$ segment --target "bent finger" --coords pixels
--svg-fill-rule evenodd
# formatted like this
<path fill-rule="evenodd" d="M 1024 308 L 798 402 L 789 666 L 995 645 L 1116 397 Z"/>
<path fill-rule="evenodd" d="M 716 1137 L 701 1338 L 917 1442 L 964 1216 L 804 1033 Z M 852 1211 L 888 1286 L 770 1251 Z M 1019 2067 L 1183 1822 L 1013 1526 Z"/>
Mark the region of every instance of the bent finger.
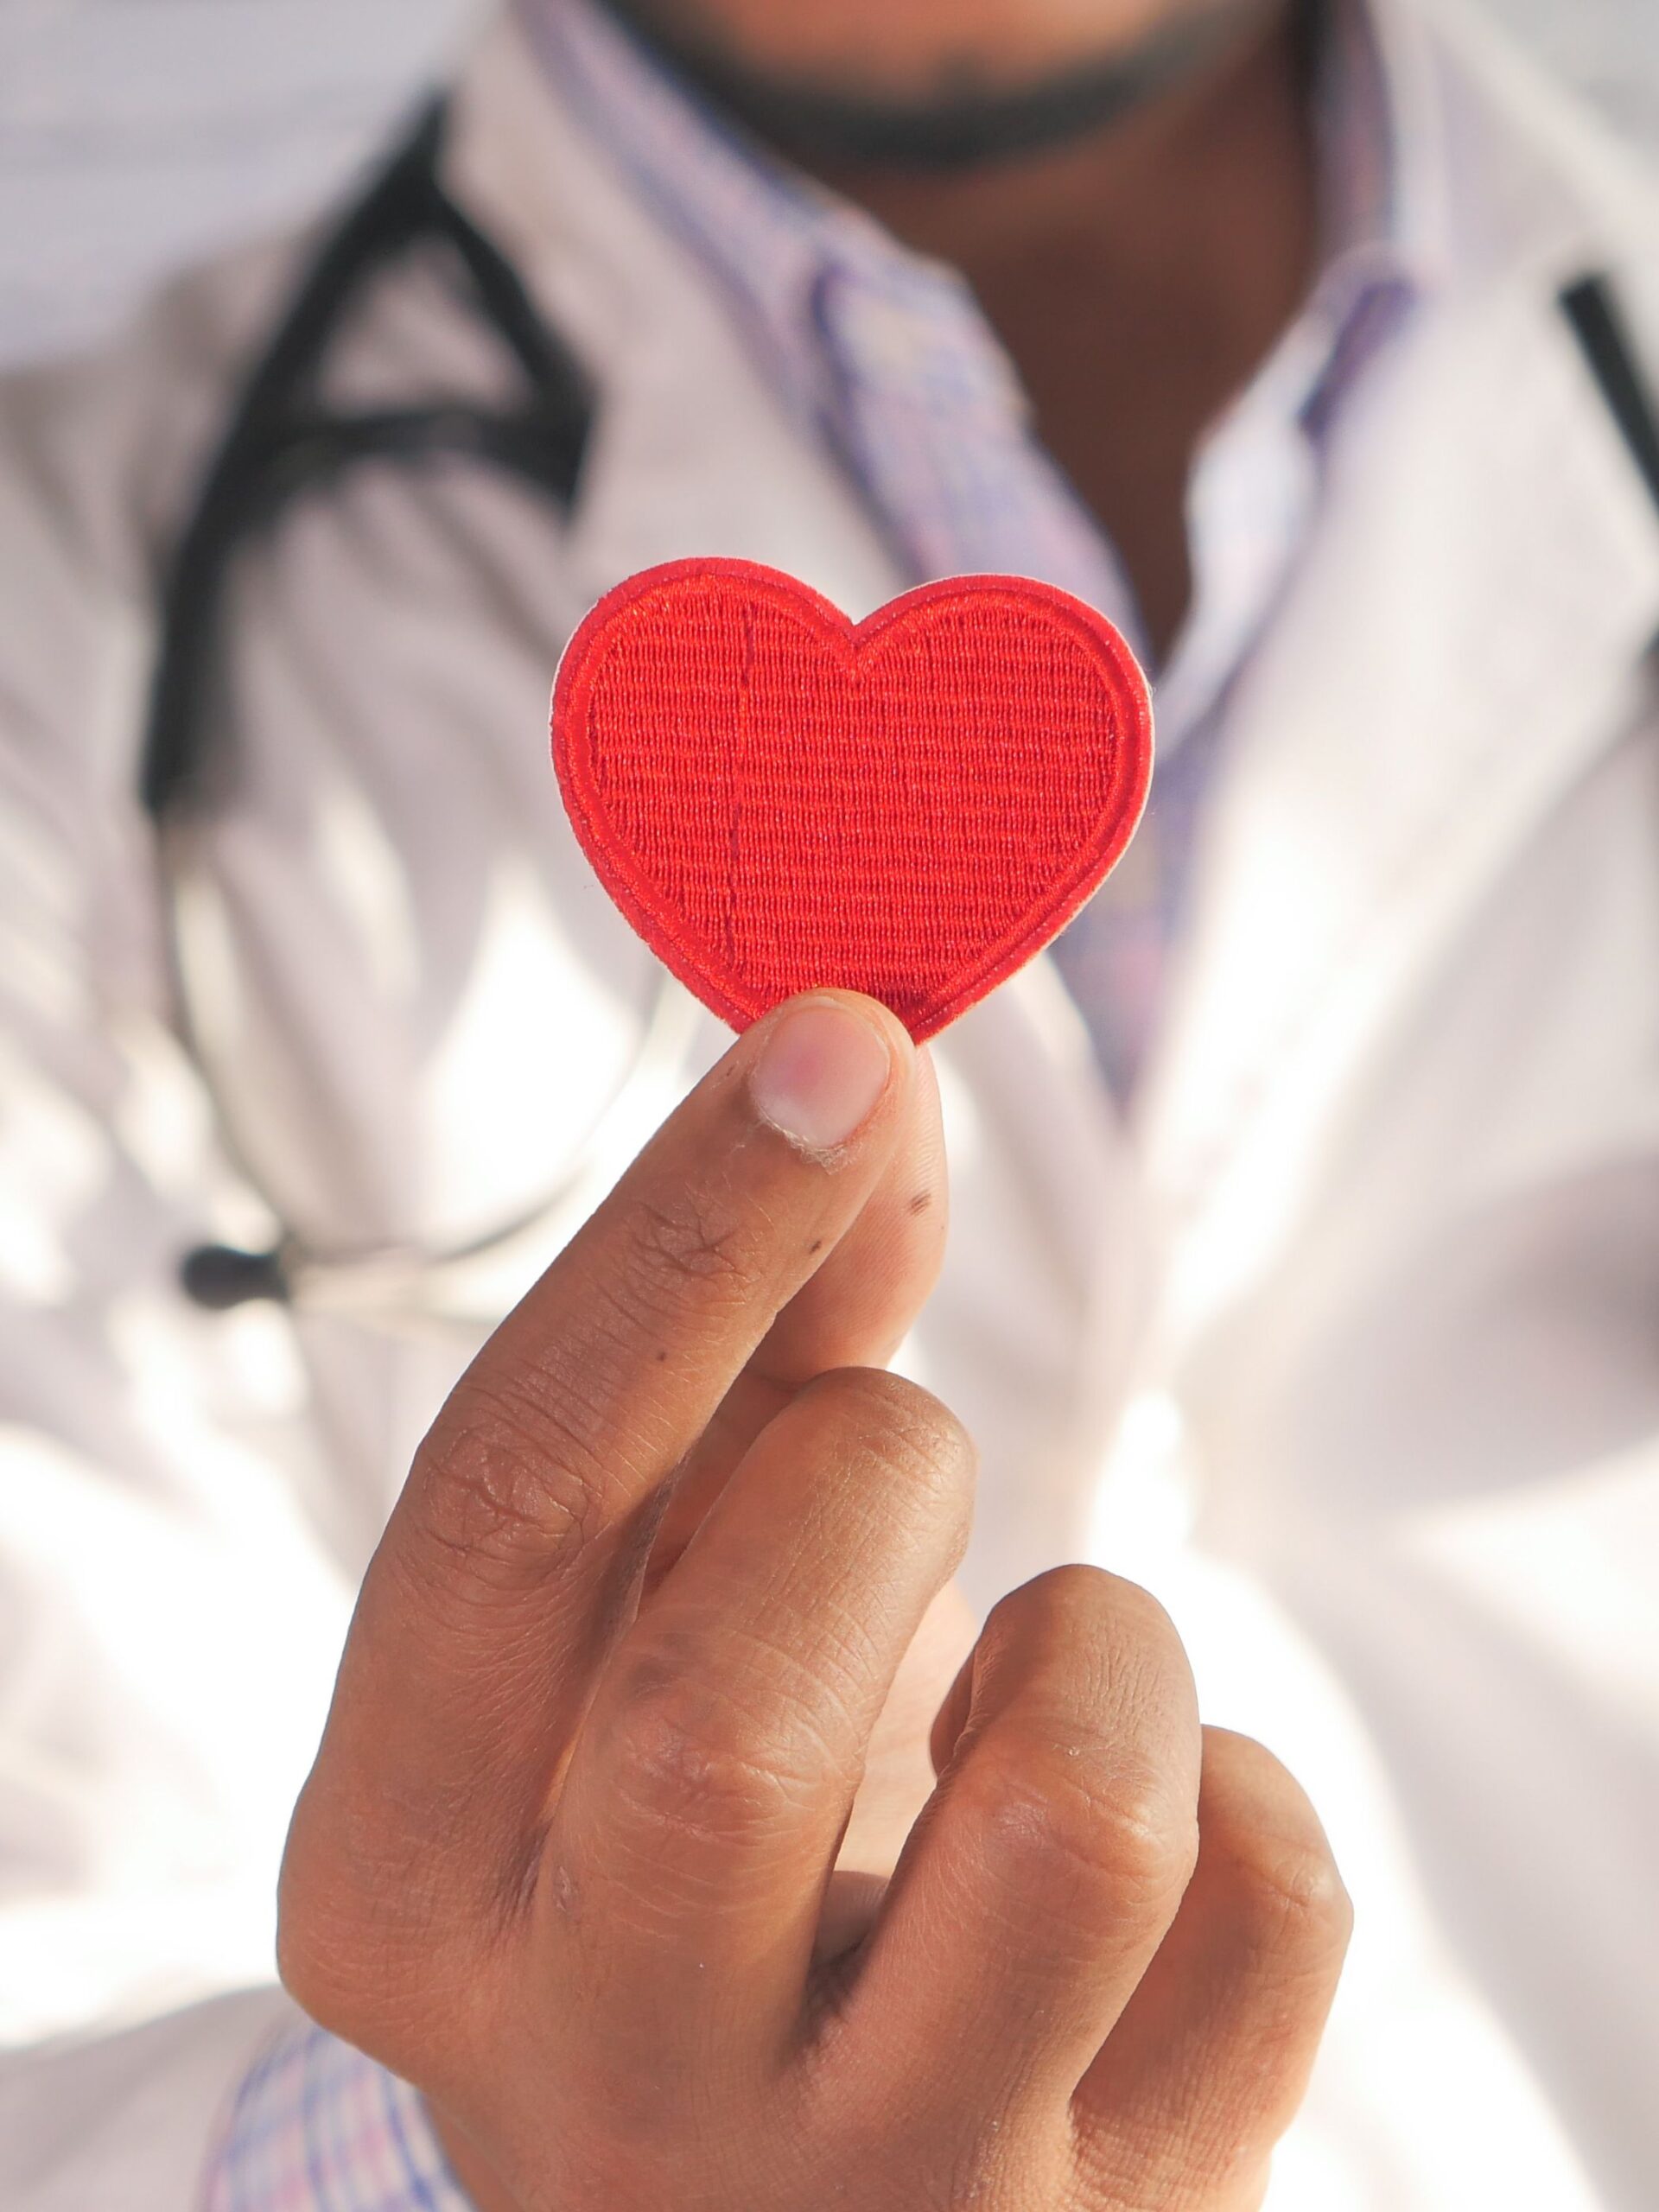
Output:
<path fill-rule="evenodd" d="M 907 1108 L 881 1177 L 851 1227 L 778 1318 L 694 1446 L 675 1484 L 652 1550 L 646 1587 L 654 1587 L 670 1572 L 731 1472 L 761 1431 L 801 1386 L 823 1373 L 843 1368 L 884 1366 L 908 1331 L 932 1287 L 943 1257 L 948 1212 L 947 1179 L 937 1079 L 925 1049 L 917 1053 Z"/>
<path fill-rule="evenodd" d="M 1075 2107 L 1083 2158 L 1104 2190 L 1131 2177 L 1140 2190 L 1154 2181 L 1157 2202 L 1250 2202 L 1263 2182 L 1271 2152 L 1302 2098 L 1341 1971 L 1352 1913 L 1320 1822 L 1306 1796 L 1276 1758 L 1250 1739 L 1211 1728 L 1205 1732 L 1198 1865 L 1169 1933 L 1112 2034 L 1079 2085 Z"/>
<path fill-rule="evenodd" d="M 754 1443 L 667 1584 L 624 1639 L 584 1721 L 550 1830 L 543 1868 L 550 1937 L 586 2044 L 601 2039 L 616 2064 L 671 2068 L 676 2050 L 742 2065 L 782 2044 L 798 2024 L 824 1893 L 877 1717 L 925 1614 L 962 1555 L 971 1506 L 973 1451 L 958 1423 L 923 1390 L 878 1370 L 842 1370 L 809 1383 Z"/>
<path fill-rule="evenodd" d="M 902 1858 L 847 2000 L 847 2027 L 919 2056 L 924 2072 L 904 2090 L 920 2111 L 934 2100 L 992 2112 L 1031 2095 L 1062 2110 L 1165 1937 L 1194 1862 L 1200 1738 L 1192 1676 L 1176 1633 L 1160 1607 L 1136 1586 L 1090 1567 L 1067 1567 L 1037 1579 L 995 1609 L 951 1706 L 967 1705 L 939 1783 Z"/>

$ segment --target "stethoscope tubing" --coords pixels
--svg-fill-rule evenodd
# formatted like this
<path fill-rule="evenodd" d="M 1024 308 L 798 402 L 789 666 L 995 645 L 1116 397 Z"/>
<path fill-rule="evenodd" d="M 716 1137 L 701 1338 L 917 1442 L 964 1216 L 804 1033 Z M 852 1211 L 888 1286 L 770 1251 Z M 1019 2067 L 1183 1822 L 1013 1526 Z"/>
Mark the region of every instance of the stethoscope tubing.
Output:
<path fill-rule="evenodd" d="M 494 1226 L 448 1245 L 394 1241 L 333 1246 L 297 1231 L 275 1198 L 246 1136 L 213 1040 L 232 1033 L 229 1010 L 214 1007 L 212 963 L 192 955 L 197 868 L 192 848 L 199 833 L 194 824 L 168 826 L 161 867 L 174 1023 L 212 1111 L 220 1156 L 238 1182 L 281 1227 L 268 1246 L 255 1249 L 203 1244 L 184 1256 L 190 1293 L 209 1306 L 270 1297 L 314 1313 L 372 1320 L 426 1334 L 499 1318 L 503 1278 L 519 1278 L 519 1288 L 572 1233 L 681 1093 L 707 1018 L 690 993 L 664 969 L 652 981 L 632 1061 L 597 1111 L 553 1186 Z M 219 1281 L 232 1294 L 214 1295 L 213 1255 Z"/>
<path fill-rule="evenodd" d="M 317 251 L 239 394 L 177 545 L 161 594 L 159 638 L 141 753 L 141 793 L 153 823 L 177 1033 L 200 1074 L 226 1163 L 279 1227 L 269 1246 L 252 1250 L 207 1242 L 181 1256 L 185 1291 L 202 1306 L 226 1308 L 262 1298 L 423 1328 L 454 1312 L 464 1278 L 546 1243 L 553 1226 L 594 1180 L 612 1128 L 632 1123 L 629 1100 L 663 1090 L 684 1056 L 691 1030 L 686 994 L 664 976 L 645 1014 L 637 1060 L 552 1192 L 490 1231 L 441 1250 L 396 1244 L 331 1249 L 299 1235 L 266 1188 L 214 1060 L 215 1023 L 207 963 L 192 957 L 190 910 L 199 887 L 200 842 L 210 834 L 225 736 L 208 710 L 225 613 L 223 588 L 237 549 L 270 524 L 298 492 L 327 489 L 361 460 L 420 467 L 435 458 L 467 460 L 523 483 L 566 513 L 576 498 L 594 408 L 587 378 L 556 333 L 545 325 L 506 257 L 448 199 L 437 179 L 446 106 L 436 100 Z M 350 413 L 325 411 L 316 398 L 326 353 L 362 285 L 392 258 L 427 238 L 440 240 L 459 260 L 483 317 L 521 373 L 526 397 L 517 408 L 487 408 L 454 399 Z"/>

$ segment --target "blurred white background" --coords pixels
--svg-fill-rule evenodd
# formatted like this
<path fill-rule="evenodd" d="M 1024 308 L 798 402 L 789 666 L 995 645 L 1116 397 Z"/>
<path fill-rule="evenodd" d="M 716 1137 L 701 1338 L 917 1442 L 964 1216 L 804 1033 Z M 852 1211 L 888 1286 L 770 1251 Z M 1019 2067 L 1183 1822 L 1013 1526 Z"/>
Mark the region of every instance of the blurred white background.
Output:
<path fill-rule="evenodd" d="M 0 0 L 0 361 L 73 346 L 109 324 L 159 274 L 235 238 L 278 223 L 324 194 L 376 142 L 416 86 L 432 79 L 477 10 L 480 0 Z M 1487 0 L 1566 73 L 1659 150 L 1659 6 L 1655 0 Z"/>

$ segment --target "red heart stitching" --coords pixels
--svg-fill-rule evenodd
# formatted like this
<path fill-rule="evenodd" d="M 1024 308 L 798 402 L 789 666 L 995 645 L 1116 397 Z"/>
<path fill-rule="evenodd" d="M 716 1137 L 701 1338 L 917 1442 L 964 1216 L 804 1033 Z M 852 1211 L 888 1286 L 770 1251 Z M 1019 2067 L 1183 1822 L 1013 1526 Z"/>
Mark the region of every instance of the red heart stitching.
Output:
<path fill-rule="evenodd" d="M 1143 808 L 1152 770 L 1151 713 L 1145 682 L 1125 641 L 1100 614 L 1056 588 L 1020 577 L 963 577 L 922 586 L 857 623 L 784 573 L 743 561 L 677 561 L 631 577 L 597 603 L 570 639 L 553 691 L 555 767 L 575 830 L 604 887 L 643 938 L 689 988 L 737 1028 L 799 989 L 831 984 L 867 992 L 890 1005 L 919 1041 L 944 1027 L 1041 948 L 1084 903 L 1125 849 Z"/>

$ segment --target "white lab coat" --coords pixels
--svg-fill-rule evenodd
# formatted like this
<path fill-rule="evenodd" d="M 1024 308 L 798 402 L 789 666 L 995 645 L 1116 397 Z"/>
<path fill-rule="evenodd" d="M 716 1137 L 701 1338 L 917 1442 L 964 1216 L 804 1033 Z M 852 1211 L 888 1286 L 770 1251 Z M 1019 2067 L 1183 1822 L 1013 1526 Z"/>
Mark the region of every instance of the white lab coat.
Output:
<path fill-rule="evenodd" d="M 1384 17 L 1459 164 L 1452 277 L 1341 420 L 1322 518 L 1281 614 L 1236 698 L 1167 1027 L 1132 1128 L 1116 1116 L 1055 975 L 1040 961 L 941 1041 L 957 1196 L 950 1262 L 911 1359 L 979 1433 L 987 1472 L 969 1586 L 978 1599 L 1079 1553 L 1148 1580 L 1188 1632 L 1210 1716 L 1259 1733 L 1300 1768 L 1325 1811 L 1359 1908 L 1353 1965 L 1308 2113 L 1283 2156 L 1274 2203 L 1335 2212 L 1634 2212 L 1655 2201 L 1659 1724 L 1659 721 L 1646 652 L 1659 627 L 1659 519 L 1553 302 L 1567 278 L 1611 267 L 1639 327 L 1659 331 L 1659 207 L 1646 184 L 1487 38 L 1436 15 Z M 277 310 L 306 242 L 264 249 L 183 285 L 106 356 L 12 384 L 0 401 L 0 2202 L 10 2212 L 183 2212 L 226 2095 L 286 2005 L 269 1986 L 272 1875 L 359 1575 L 416 1437 L 486 1324 L 551 1251 L 722 1036 L 671 992 L 594 885 L 561 817 L 541 736 L 551 668 L 573 620 L 622 574 L 691 552 L 773 562 L 862 613 L 899 583 L 867 514 L 769 394 L 702 274 L 622 184 L 500 25 L 461 77 L 445 175 L 592 370 L 602 397 L 586 491 L 569 529 L 477 474 L 359 474 L 238 564 L 226 785 L 204 849 L 181 865 L 199 1039 L 181 1039 L 134 752 L 159 561 L 245 357 Z M 175 1287 L 180 1252 L 210 1235 L 258 1242 L 273 1197 L 287 1225 L 330 1251 L 459 1245 L 563 1184 L 563 1205 L 493 1261 L 450 1269 L 415 1318 L 384 1264 L 320 1272 L 296 1309 L 200 1313 Z M 362 306 L 336 377 L 351 397 L 498 378 L 493 346 L 429 266 L 390 276 Z"/>

